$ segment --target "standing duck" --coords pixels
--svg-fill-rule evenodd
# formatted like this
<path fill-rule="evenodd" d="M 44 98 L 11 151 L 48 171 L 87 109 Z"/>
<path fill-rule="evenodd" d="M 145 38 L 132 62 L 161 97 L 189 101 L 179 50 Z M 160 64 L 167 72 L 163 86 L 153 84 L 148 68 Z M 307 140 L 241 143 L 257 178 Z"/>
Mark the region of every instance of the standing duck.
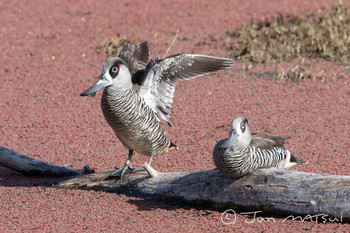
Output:
<path fill-rule="evenodd" d="M 142 42 L 138 44 L 126 44 L 118 55 L 119 56 L 107 59 L 102 68 L 101 74 L 97 82 L 81 94 L 81 96 L 90 96 L 94 97 L 96 92 L 105 86 L 101 101 L 102 111 L 106 120 L 113 130 L 118 138 L 129 151 L 128 158 L 124 167 L 110 176 L 117 176 L 122 177 L 134 170 L 131 164 L 131 159 L 135 150 L 139 154 L 150 156 L 149 163 L 143 166 L 147 168 L 151 168 L 153 156 L 157 156 L 168 152 L 177 149 L 176 145 L 168 139 L 167 135 L 160 123 L 160 118 L 164 120 L 172 127 L 172 123 L 170 117 L 175 88 L 178 81 L 191 79 L 207 73 L 225 69 L 235 62 L 231 59 L 209 56 L 183 53 L 167 57 L 166 59 L 158 58 L 148 61 L 148 47 L 147 42 Z"/>
<path fill-rule="evenodd" d="M 253 172 L 258 169 L 275 167 L 279 169 L 287 169 L 297 165 L 306 163 L 292 155 L 288 150 L 284 148 L 284 144 L 285 140 L 291 137 L 279 136 L 270 136 L 261 134 L 251 133 L 248 126 L 248 120 L 244 117 L 238 117 L 232 121 L 229 133 L 229 138 L 219 141 L 214 148 L 213 153 L 213 159 L 216 166 L 223 173 L 231 177 L 240 177 Z"/>

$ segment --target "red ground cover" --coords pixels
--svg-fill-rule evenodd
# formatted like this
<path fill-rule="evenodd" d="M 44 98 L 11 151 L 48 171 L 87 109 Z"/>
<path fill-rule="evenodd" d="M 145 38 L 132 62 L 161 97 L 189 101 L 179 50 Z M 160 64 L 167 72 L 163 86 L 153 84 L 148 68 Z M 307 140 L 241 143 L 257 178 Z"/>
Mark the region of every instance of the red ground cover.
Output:
<path fill-rule="evenodd" d="M 127 156 L 127 152 L 104 120 L 100 107 L 101 91 L 95 99 L 79 97 L 80 93 L 95 82 L 106 56 L 98 47 L 103 42 L 119 35 L 149 41 L 151 56 L 164 55 L 178 29 L 179 35 L 168 55 L 180 52 L 197 53 L 229 57 L 229 53 L 218 43 L 214 45 L 200 43 L 209 38 L 226 39 L 225 32 L 248 22 L 252 18 L 257 20 L 283 13 L 304 13 L 310 10 L 334 4 L 333 0 L 310 1 L 254 0 L 218 1 L 207 0 L 199 1 L 99 1 L 95 0 L 65 1 L 4 1 L 0 5 L 0 53 L 0 145 L 44 161 L 59 165 L 71 164 L 76 168 L 81 168 L 86 164 L 100 171 L 123 165 Z M 170 138 L 181 149 L 153 160 L 154 167 L 160 171 L 193 171 L 214 169 L 211 153 L 216 142 L 228 135 L 228 125 L 233 118 L 243 114 L 249 119 L 251 129 L 256 132 L 293 136 L 286 145 L 296 155 L 310 163 L 294 170 L 328 174 L 350 175 L 349 161 L 350 93 L 349 74 L 332 63 L 320 61 L 313 64 L 315 72 L 325 72 L 326 80 L 306 80 L 298 82 L 263 79 L 254 79 L 252 73 L 242 71 L 242 64 L 237 63 L 229 70 L 178 84 L 174 100 L 172 116 L 174 127 L 170 128 L 164 124 Z M 47 179 L 27 178 L 0 166 L 0 231 L 60 232 L 135 231 L 201 231 L 206 232 L 231 231 L 277 231 L 344 232 L 350 230 L 349 225 L 295 221 L 278 219 L 268 222 L 252 222 L 251 218 L 238 214 L 236 224 L 224 225 L 221 221 L 222 212 L 213 210 L 198 210 L 193 208 L 161 203 L 110 193 L 75 190 L 60 190 L 40 187 Z M 148 158 L 135 154 L 133 164 L 139 166 Z M 264 72 L 270 69 L 269 65 L 262 65 L 255 68 L 254 72 Z"/>

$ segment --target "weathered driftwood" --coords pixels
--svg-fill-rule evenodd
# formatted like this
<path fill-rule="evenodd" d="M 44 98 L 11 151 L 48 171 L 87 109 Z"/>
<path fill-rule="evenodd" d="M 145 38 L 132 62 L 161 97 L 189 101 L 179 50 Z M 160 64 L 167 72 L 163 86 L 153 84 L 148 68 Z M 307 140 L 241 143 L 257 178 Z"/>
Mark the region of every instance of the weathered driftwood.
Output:
<path fill-rule="evenodd" d="M 257 214 L 286 217 L 290 219 L 308 220 L 326 222 L 350 222 L 350 176 L 325 175 L 291 171 L 282 171 L 271 169 L 257 171 L 253 174 L 238 179 L 229 178 L 217 170 L 197 172 L 165 173 L 158 173 L 156 177 L 150 177 L 146 171 L 134 172 L 126 176 L 121 180 L 116 179 L 105 180 L 115 170 L 105 172 L 78 176 L 50 184 L 50 186 L 60 188 L 96 190 L 121 193 L 169 203 L 188 204 L 203 207 L 217 208 L 225 210 L 231 209 L 237 212 L 248 211 L 262 211 Z M 4 149 L 1 149 L 0 156 L 2 158 Z"/>
<path fill-rule="evenodd" d="M 16 171 L 22 174 L 29 176 L 41 176 L 58 177 L 67 176 L 80 175 L 84 172 L 73 169 L 66 166 L 58 166 L 35 159 L 27 156 L 6 148 L 0 146 L 0 165 Z"/>
<path fill-rule="evenodd" d="M 259 214 L 278 216 L 290 216 L 289 219 L 299 219 L 304 220 L 306 215 L 308 220 L 316 221 L 317 216 L 319 221 L 326 221 L 350 222 L 350 176 L 323 175 L 291 171 L 280 171 L 272 169 L 258 170 L 253 174 L 237 179 L 229 178 L 217 170 L 186 173 L 159 173 L 157 177 L 150 178 L 146 172 L 131 173 L 122 180 L 102 180 L 112 172 L 86 175 L 74 178 L 54 184 L 54 187 L 74 189 L 86 189 L 122 193 L 170 203 L 185 203 L 205 207 L 225 209 L 232 209 L 238 211 L 263 211 Z"/>

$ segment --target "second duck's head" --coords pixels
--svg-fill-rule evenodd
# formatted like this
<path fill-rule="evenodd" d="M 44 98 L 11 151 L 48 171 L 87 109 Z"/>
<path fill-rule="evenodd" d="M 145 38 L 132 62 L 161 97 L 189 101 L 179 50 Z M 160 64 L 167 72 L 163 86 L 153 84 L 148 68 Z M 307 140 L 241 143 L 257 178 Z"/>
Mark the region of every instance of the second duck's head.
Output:
<path fill-rule="evenodd" d="M 128 88 L 132 87 L 131 76 L 127 65 L 125 61 L 122 59 L 118 57 L 114 57 L 112 58 L 108 58 L 104 64 L 102 68 L 102 71 L 97 82 L 92 86 L 82 93 L 79 95 L 84 96 L 88 96 L 95 97 L 97 91 L 98 91 L 104 87 L 113 86 L 117 88 L 124 88 L 122 87 Z"/>
<path fill-rule="evenodd" d="M 244 147 L 249 145 L 251 141 L 252 138 L 250 130 L 248 126 L 248 119 L 244 117 L 236 117 L 232 122 L 229 133 L 230 138 L 232 137 L 236 137 L 235 145 L 238 146 Z"/>

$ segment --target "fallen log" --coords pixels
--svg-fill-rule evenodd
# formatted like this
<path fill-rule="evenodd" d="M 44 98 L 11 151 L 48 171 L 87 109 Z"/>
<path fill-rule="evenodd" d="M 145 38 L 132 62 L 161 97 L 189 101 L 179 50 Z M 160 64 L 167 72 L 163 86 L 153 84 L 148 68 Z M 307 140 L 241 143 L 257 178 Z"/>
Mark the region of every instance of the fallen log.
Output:
<path fill-rule="evenodd" d="M 16 171 L 24 175 L 29 176 L 40 176 L 57 177 L 79 175 L 84 174 L 84 172 L 78 170 L 72 169 L 66 166 L 58 166 L 38 160 L 19 153 L 4 147 L 0 147 L 0 165 Z"/>
<path fill-rule="evenodd" d="M 296 219 L 303 220 L 305 217 L 314 222 L 317 216 L 319 221 L 337 222 L 350 222 L 350 176 L 324 175 L 291 171 L 283 171 L 272 169 L 263 169 L 245 177 L 233 179 L 228 177 L 217 170 L 181 173 L 158 173 L 158 177 L 150 177 L 145 171 L 128 174 L 121 180 L 104 180 L 112 171 L 81 176 L 53 184 L 53 187 L 73 189 L 85 189 L 121 193 L 169 203 L 183 203 L 192 205 L 226 210 L 231 209 L 237 211 L 255 211 L 264 215 L 289 217 L 289 219 Z"/>
<path fill-rule="evenodd" d="M 317 221 L 324 222 L 350 222 L 350 176 L 326 175 L 292 171 L 282 171 L 274 169 L 261 169 L 250 175 L 235 179 L 228 177 L 217 170 L 194 172 L 164 173 L 158 173 L 152 177 L 144 170 L 128 174 L 122 179 L 105 179 L 116 170 L 93 174 L 81 175 L 47 185 L 58 188 L 94 190 L 112 192 L 170 203 L 183 204 L 234 211 L 238 212 L 247 211 L 265 216 L 272 216 L 287 217 L 284 219 Z M 0 157 L 2 157 L 4 150 L 0 150 Z"/>

